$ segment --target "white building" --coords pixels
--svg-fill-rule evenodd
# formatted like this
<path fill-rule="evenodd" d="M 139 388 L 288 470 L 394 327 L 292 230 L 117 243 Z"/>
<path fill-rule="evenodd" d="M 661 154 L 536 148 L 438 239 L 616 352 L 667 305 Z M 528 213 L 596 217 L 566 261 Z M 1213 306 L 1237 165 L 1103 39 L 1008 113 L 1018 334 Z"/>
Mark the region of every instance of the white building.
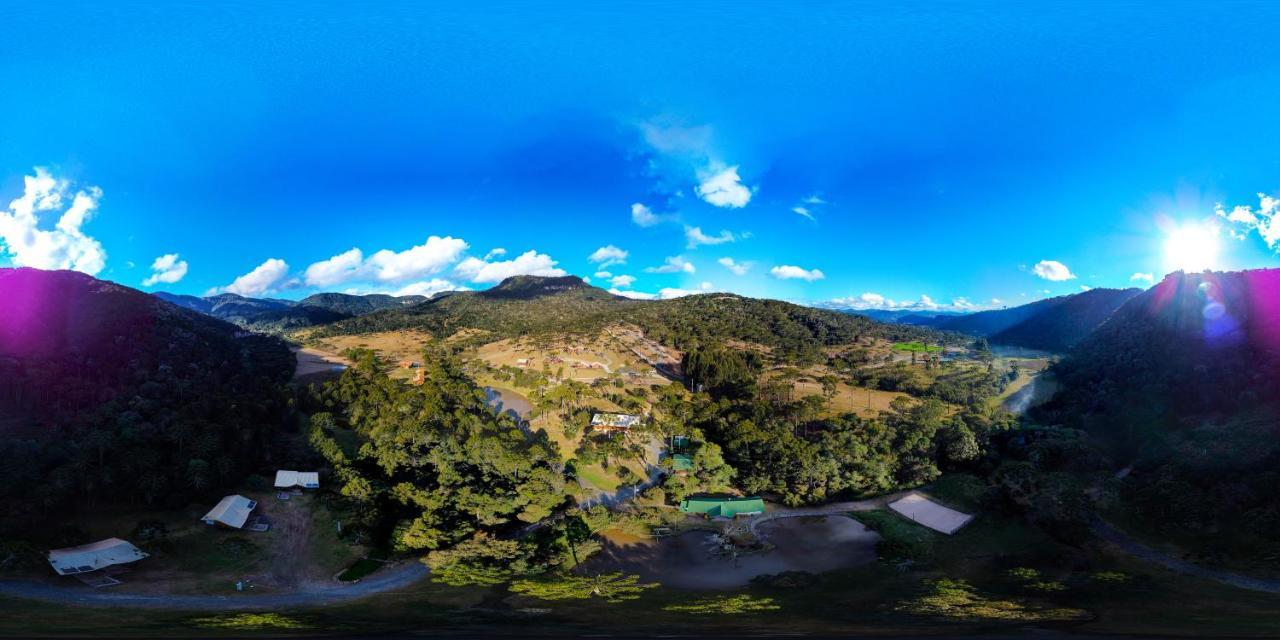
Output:
<path fill-rule="evenodd" d="M 241 495 L 229 495 L 224 498 L 202 518 L 205 523 L 211 525 L 220 524 L 237 529 L 243 528 L 251 513 L 258 503 Z"/>
<path fill-rule="evenodd" d="M 319 483 L 318 472 L 301 472 L 289 470 L 278 470 L 276 474 L 274 486 L 278 488 L 286 489 L 296 487 L 311 489 L 319 489 Z"/>
<path fill-rule="evenodd" d="M 59 575 L 71 575 L 95 571 L 109 566 L 133 562 L 148 557 L 146 553 L 127 541 L 117 538 L 111 538 L 80 546 L 53 550 L 48 553 L 48 561 Z"/>
<path fill-rule="evenodd" d="M 641 416 L 626 414 L 598 413 L 593 415 L 591 422 L 591 426 L 597 430 L 608 431 L 617 430 L 622 431 L 626 431 L 639 424 L 641 420 Z"/>

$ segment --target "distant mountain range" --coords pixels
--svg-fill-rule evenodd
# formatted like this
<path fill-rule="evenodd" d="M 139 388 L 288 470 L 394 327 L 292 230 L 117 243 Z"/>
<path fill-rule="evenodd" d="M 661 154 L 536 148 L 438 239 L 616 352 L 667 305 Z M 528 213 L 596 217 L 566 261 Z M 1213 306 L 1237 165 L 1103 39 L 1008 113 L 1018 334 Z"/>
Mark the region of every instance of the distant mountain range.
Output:
<path fill-rule="evenodd" d="M 397 297 L 383 294 L 356 295 L 337 293 L 318 293 L 298 301 L 251 298 L 229 293 L 205 297 L 156 292 L 155 296 L 179 306 L 212 316 L 248 328 L 263 331 L 282 331 L 326 324 L 384 309 L 413 305 L 428 300 L 425 296 L 414 295 Z"/>
<path fill-rule="evenodd" d="M 1126 302 L 1140 294 L 1141 289 L 1093 289 L 1089 291 L 1047 299 L 1015 307 L 964 314 L 910 310 L 853 310 L 847 311 L 882 321 L 923 326 L 987 338 L 993 343 L 1057 352 L 1067 351 L 1100 325 Z"/>

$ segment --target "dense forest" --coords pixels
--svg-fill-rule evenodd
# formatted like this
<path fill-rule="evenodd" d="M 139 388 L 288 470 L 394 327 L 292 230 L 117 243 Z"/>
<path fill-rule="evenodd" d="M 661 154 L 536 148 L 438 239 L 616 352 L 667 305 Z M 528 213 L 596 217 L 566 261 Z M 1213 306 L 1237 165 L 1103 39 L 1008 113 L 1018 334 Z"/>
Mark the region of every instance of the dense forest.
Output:
<path fill-rule="evenodd" d="M 723 451 L 724 458 L 736 471 L 735 484 L 745 492 L 774 494 L 791 504 L 820 502 L 844 495 L 862 496 L 923 484 L 937 478 L 943 470 L 965 469 L 982 455 L 993 433 L 1007 430 L 1015 424 L 1012 414 L 990 407 L 988 400 L 1003 388 L 998 374 L 958 370 L 938 377 L 934 384 L 919 390 L 920 400 L 899 398 L 890 411 L 872 419 L 850 414 L 824 418 L 825 398 L 816 395 L 795 399 L 792 384 L 786 380 L 760 380 L 758 363 L 752 354 L 716 346 L 688 350 L 683 361 L 689 386 L 698 393 L 682 396 L 666 396 L 656 409 L 662 414 L 680 416 L 679 425 L 703 434 Z"/>
<path fill-rule="evenodd" d="M 165 303 L 158 298 L 74 272 L 0 268 L 0 400 L 0 454 L 6 462 L 0 469 L 0 526 L 26 527 L 46 516 L 98 502 L 177 506 L 216 489 L 234 484 L 265 461 L 273 438 L 289 418 L 290 400 L 284 386 L 292 373 L 293 357 L 281 341 L 264 337 L 236 337 L 235 326 Z"/>
<path fill-rule="evenodd" d="M 307 404 L 312 411 L 310 440 L 331 465 L 343 495 L 358 515 L 357 521 L 380 539 L 387 539 L 397 549 L 441 549 L 469 539 L 476 534 L 500 532 L 519 524 L 538 523 L 566 500 L 564 481 L 552 442 L 528 439 L 511 417 L 495 415 L 486 404 L 483 392 L 462 372 L 458 361 L 440 349 L 424 360 L 425 383 L 416 387 L 387 377 L 372 351 L 353 352 L 357 364 L 338 379 L 314 390 Z"/>

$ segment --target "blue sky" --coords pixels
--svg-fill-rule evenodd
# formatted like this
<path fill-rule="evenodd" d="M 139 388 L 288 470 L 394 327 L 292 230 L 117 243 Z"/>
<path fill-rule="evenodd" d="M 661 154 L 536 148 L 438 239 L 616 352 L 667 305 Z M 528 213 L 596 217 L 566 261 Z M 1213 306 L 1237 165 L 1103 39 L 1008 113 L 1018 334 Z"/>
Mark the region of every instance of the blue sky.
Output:
<path fill-rule="evenodd" d="M 483 288 L 509 273 L 572 273 L 637 296 L 717 289 L 812 303 L 836 300 L 855 306 L 1002 306 L 1099 286 L 1143 285 L 1178 266 L 1280 267 L 1280 206 L 1263 196 L 1280 195 L 1280 62 L 1275 53 L 1276 4 L 1012 4 L 644 3 L 519 3 L 350 7 L 108 3 L 9 8 L 0 49 L 0 205 L 0 263 L 76 268 L 138 288 L 200 294 L 216 290 L 295 298 L 317 290 L 423 292 L 456 287 Z"/>

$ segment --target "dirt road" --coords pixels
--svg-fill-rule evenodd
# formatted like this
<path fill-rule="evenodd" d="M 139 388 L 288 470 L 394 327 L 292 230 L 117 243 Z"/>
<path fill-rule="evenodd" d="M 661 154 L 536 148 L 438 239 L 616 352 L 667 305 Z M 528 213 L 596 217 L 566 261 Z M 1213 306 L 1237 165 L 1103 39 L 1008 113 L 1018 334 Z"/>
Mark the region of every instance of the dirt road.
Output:
<path fill-rule="evenodd" d="M 1272 593 L 1280 593 L 1280 579 L 1269 579 L 1257 578 L 1200 566 L 1143 545 L 1109 524 L 1099 519 L 1095 519 L 1091 527 L 1099 537 L 1128 554 L 1148 562 L 1153 563 L 1180 574 L 1210 580 L 1248 590 Z"/>
<path fill-rule="evenodd" d="M 95 590 L 78 585 L 64 586 L 42 582 L 10 580 L 0 580 L 0 596 L 44 601 L 77 606 L 112 607 L 197 611 L 220 610 L 242 611 L 327 606 L 370 596 L 404 590 L 426 577 L 430 571 L 422 562 L 407 560 L 396 566 L 387 568 L 355 584 L 301 587 L 298 591 L 276 594 L 255 594 L 251 592 L 225 596 L 142 594 L 113 593 L 109 590 Z"/>

